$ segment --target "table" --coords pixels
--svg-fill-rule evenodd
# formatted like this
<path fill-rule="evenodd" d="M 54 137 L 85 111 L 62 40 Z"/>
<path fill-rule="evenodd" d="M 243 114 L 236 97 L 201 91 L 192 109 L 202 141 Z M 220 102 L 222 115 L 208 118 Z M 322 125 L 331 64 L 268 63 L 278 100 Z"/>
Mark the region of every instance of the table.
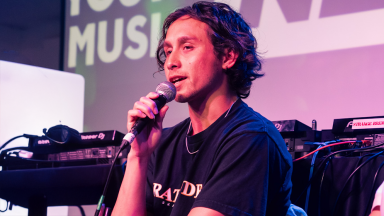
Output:
<path fill-rule="evenodd" d="M 10 201 L 15 204 L 29 209 L 29 215 L 46 215 L 46 210 L 47 206 L 65 206 L 90 205 L 97 204 L 102 192 L 110 166 L 111 165 L 94 165 L 90 166 L 80 166 L 36 169 L 15 170 L 3 171 L 0 172 L 0 198 Z M 119 190 L 123 176 L 121 165 L 116 165 L 112 177 L 105 202 L 106 206 L 113 206 Z"/>
<path fill-rule="evenodd" d="M 109 169 L 110 165 L 91 165 L 89 166 L 81 166 L 50 168 L 16 170 L 4 171 L 0 171 L 0 198 L 10 201 L 15 204 L 29 209 L 29 215 L 46 215 L 46 206 L 87 205 L 96 204 L 98 201 L 103 189 Z M 335 215 L 364 215 L 364 211 L 369 202 L 369 195 L 371 191 L 373 177 L 381 163 L 384 161 L 384 156 L 380 156 L 366 164 L 356 175 L 348 185 L 341 198 Z M 325 173 L 321 195 L 321 215 L 330 216 L 337 196 L 349 176 L 352 172 L 361 162 L 365 161 L 368 157 L 348 157 L 344 158 L 334 158 L 330 163 Z M 294 163 L 292 180 L 293 188 L 291 199 L 298 206 L 304 208 L 304 203 L 305 193 L 296 203 L 295 201 L 299 195 L 305 188 L 308 178 L 311 159 L 306 159 Z M 123 176 L 121 165 L 116 165 L 113 173 L 111 182 L 105 202 L 107 207 L 113 207 L 118 193 Z M 318 215 L 319 197 L 319 188 L 321 177 L 321 171 L 312 185 L 309 203 L 308 215 Z M 374 190 L 374 192 L 384 179 L 384 168 L 378 175 Z M 315 164 L 318 165 L 323 159 L 318 159 Z"/>

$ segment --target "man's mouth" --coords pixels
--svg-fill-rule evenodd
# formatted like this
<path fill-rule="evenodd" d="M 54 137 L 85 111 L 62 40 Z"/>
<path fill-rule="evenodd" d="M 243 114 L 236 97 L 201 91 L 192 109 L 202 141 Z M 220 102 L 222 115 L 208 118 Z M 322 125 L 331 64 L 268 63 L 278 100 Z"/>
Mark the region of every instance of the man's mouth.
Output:
<path fill-rule="evenodd" d="M 172 78 L 170 81 L 174 84 L 175 84 L 187 78 L 185 77 L 174 77 L 176 78 Z"/>

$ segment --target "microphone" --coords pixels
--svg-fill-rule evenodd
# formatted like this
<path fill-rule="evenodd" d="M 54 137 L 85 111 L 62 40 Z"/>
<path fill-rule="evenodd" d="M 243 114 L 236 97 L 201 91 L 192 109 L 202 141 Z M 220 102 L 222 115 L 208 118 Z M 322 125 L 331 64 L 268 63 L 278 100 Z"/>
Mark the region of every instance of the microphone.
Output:
<path fill-rule="evenodd" d="M 120 148 L 113 161 L 104 187 L 103 193 L 99 200 L 97 208 L 95 212 L 95 216 L 98 216 L 105 198 L 107 191 L 110 179 L 111 174 L 116 161 L 121 152 L 134 140 L 135 136 L 141 132 L 141 131 L 151 119 L 147 117 L 146 118 L 138 119 L 134 124 L 130 131 L 126 134 L 121 143 Z M 159 95 L 159 97 L 152 100 L 155 102 L 158 109 L 159 110 L 167 103 L 175 99 L 176 93 L 176 89 L 174 85 L 170 82 L 164 81 L 157 86 L 156 91 Z"/>
<path fill-rule="evenodd" d="M 176 89 L 172 82 L 164 81 L 157 86 L 156 91 L 159 95 L 159 97 L 153 100 L 156 104 L 157 107 L 159 111 L 166 103 L 170 102 L 175 99 L 176 93 Z M 136 120 L 136 121 L 129 132 L 124 136 L 123 141 L 120 147 L 123 148 L 127 146 L 128 144 L 132 143 L 136 136 L 136 135 L 140 133 L 142 129 L 146 126 L 147 123 L 151 121 L 152 120 L 149 117 L 143 118 Z"/>

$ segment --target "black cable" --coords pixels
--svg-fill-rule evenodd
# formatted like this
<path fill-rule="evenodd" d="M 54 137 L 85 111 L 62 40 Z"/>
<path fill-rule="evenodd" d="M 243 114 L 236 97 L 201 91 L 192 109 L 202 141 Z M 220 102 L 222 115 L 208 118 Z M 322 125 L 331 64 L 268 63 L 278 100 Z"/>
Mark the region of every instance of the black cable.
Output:
<path fill-rule="evenodd" d="M 384 166 L 384 162 L 382 162 L 377 170 L 373 179 L 373 182 L 371 191 L 369 197 L 368 202 L 364 215 L 368 215 L 369 214 L 368 210 L 370 209 L 372 202 L 372 197 L 375 186 L 376 181 L 378 174 L 383 166 Z"/>
<path fill-rule="evenodd" d="M 328 160 L 325 166 L 323 171 L 321 180 L 320 182 L 318 200 L 318 215 L 321 216 L 321 194 L 323 182 L 326 170 L 329 164 L 332 159 L 332 158 L 329 160 Z"/>
<path fill-rule="evenodd" d="M 326 164 L 322 173 L 322 177 L 320 182 L 318 198 L 318 215 L 321 216 L 321 195 L 323 183 L 325 175 L 325 173 L 329 163 L 333 158 L 331 156 L 330 160 L 328 160 Z M 361 157 L 359 157 L 359 159 L 355 168 L 356 169 L 360 164 L 363 158 L 369 156 L 373 155 L 373 153 L 369 153 L 371 154 L 367 154 Z"/>
<path fill-rule="evenodd" d="M 362 160 L 366 157 L 374 155 L 374 153 L 370 153 L 359 157 L 359 159 L 355 167 L 355 169 L 359 166 Z"/>
<path fill-rule="evenodd" d="M 359 152 L 364 152 L 369 150 L 373 150 L 380 147 L 384 145 L 384 143 L 382 143 L 377 145 L 363 148 L 355 149 L 346 149 L 337 151 L 324 156 L 324 160 L 319 164 L 318 168 L 314 174 L 313 174 L 312 178 L 308 181 L 306 186 L 300 194 L 293 203 L 297 203 L 300 198 L 302 195 L 312 183 L 313 179 L 315 179 L 315 175 L 316 177 L 320 171 L 322 166 L 329 160 L 329 158 L 337 154 L 350 151 Z"/>
<path fill-rule="evenodd" d="M 21 135 L 14 137 L 9 140 L 3 144 L 0 148 L 0 151 L 2 149 L 8 144 L 14 140 L 19 138 L 24 137 L 24 135 Z"/>
<path fill-rule="evenodd" d="M 352 144 L 352 146 L 348 149 L 356 149 L 357 141 L 356 142 Z M 344 157 L 354 156 L 352 154 L 355 152 L 349 152 L 351 153 L 347 153 Z"/>
<path fill-rule="evenodd" d="M 355 167 L 355 170 L 361 163 L 361 162 L 364 158 L 365 157 L 368 155 L 371 155 L 369 154 L 359 157 L 359 159 Z"/>
<path fill-rule="evenodd" d="M 8 210 L 9 202 L 7 200 L 6 209 L 4 210 L 0 210 L 0 212 L 6 212 Z"/>
<path fill-rule="evenodd" d="M 82 206 L 81 205 L 77 205 L 77 206 L 79 209 L 82 216 L 86 216 L 86 215 Z"/>
<path fill-rule="evenodd" d="M 317 176 L 319 172 L 319 171 L 324 163 L 325 162 L 327 162 L 330 158 L 331 157 L 333 156 L 332 153 L 326 156 L 325 157 L 323 161 L 319 164 L 318 168 L 314 174 L 313 174 L 311 179 L 308 181 L 306 186 L 302 191 L 300 194 L 293 203 L 297 203 L 298 202 L 300 198 L 307 189 L 312 183 L 313 179 L 315 179 L 315 176 Z"/>
<path fill-rule="evenodd" d="M 127 141 L 124 139 L 123 138 L 122 145 L 121 143 L 120 148 L 113 161 L 110 168 L 107 178 L 104 188 L 103 192 L 99 200 L 96 211 L 95 212 L 95 216 L 98 216 L 102 205 L 104 201 L 106 194 L 106 193 L 108 189 L 110 179 L 113 168 L 117 160 L 119 155 L 122 151 L 124 149 L 130 145 L 127 145 Z"/>
<path fill-rule="evenodd" d="M 23 137 L 28 138 L 30 138 L 39 137 L 35 135 L 26 134 L 22 134 L 24 135 L 20 135 L 12 138 L 6 142 L 1 146 L 0 145 L 0 150 L 2 149 L 11 142 L 16 139 Z"/>
<path fill-rule="evenodd" d="M 367 163 L 381 154 L 384 153 L 384 150 L 372 156 L 365 161 L 351 173 L 346 182 L 342 188 L 342 189 L 339 193 L 336 199 L 335 203 L 331 216 L 333 216 L 336 211 L 338 202 L 340 197 L 342 193 L 346 187 L 346 186 L 349 182 L 349 181 L 360 168 L 367 164 Z"/>

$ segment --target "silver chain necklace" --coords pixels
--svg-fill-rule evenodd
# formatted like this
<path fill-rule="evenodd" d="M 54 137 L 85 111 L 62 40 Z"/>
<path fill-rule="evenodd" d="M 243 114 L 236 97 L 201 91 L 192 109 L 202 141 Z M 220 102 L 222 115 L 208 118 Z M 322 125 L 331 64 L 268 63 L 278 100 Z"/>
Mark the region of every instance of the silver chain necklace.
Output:
<path fill-rule="evenodd" d="M 194 154 L 198 152 L 200 150 L 198 150 L 194 152 L 190 152 L 188 146 L 187 138 L 191 128 L 191 120 L 189 126 L 189 128 L 188 129 L 186 139 L 185 137 L 186 148 L 189 154 Z M 233 102 L 231 106 L 228 110 L 225 116 L 224 117 L 224 118 L 227 117 L 227 116 L 231 109 L 234 104 L 237 100 L 234 102 Z"/>

